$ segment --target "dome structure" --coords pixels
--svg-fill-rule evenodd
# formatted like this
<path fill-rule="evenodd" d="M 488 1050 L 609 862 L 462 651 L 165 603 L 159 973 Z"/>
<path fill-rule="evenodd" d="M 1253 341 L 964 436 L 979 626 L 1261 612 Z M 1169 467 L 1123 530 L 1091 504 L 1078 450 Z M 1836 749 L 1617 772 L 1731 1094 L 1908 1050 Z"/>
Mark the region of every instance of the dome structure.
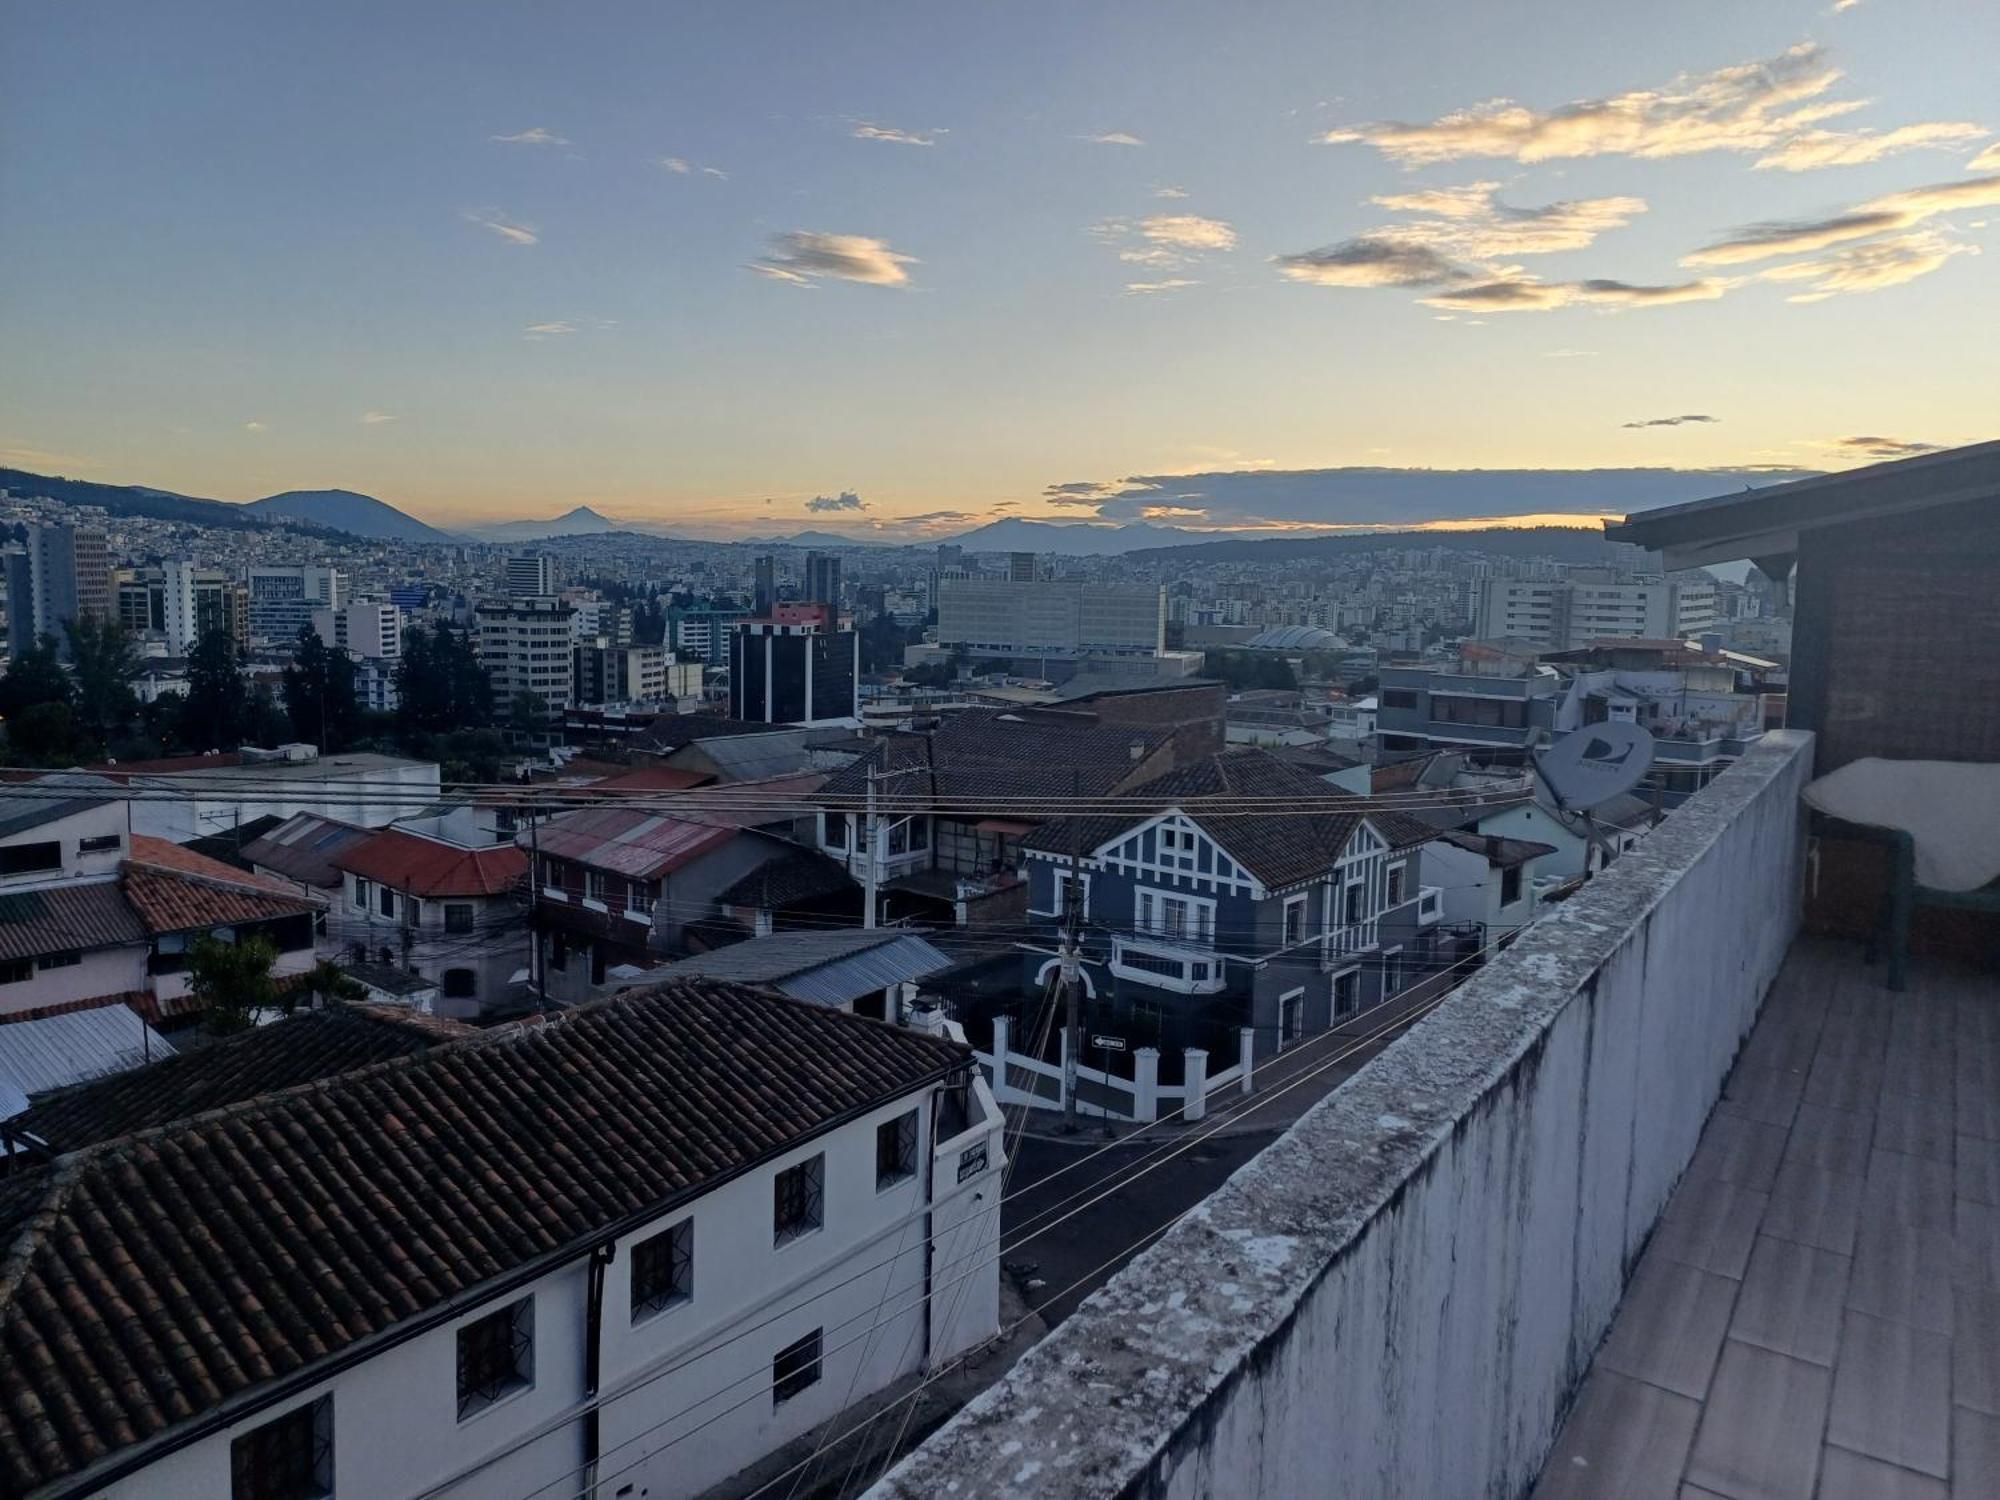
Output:
<path fill-rule="evenodd" d="M 1306 626 L 1282 626 L 1265 630 L 1243 644 L 1250 649 L 1302 651 L 1346 650 L 1346 643 L 1332 632 L 1321 628 Z"/>

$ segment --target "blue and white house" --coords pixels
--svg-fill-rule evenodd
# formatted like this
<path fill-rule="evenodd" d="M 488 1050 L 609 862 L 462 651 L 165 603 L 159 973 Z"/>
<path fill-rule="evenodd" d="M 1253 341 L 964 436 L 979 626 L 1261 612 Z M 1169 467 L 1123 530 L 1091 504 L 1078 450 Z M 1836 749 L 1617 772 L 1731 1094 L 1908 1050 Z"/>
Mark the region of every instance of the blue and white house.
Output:
<path fill-rule="evenodd" d="M 1217 1046 L 1233 1054 L 1241 1027 L 1251 1028 L 1260 1060 L 1395 996 L 1434 967 L 1443 893 L 1420 884 L 1419 848 L 1437 836 L 1430 826 L 1334 788 L 1263 750 L 1246 748 L 1222 753 L 1144 784 L 1128 795 L 1153 809 L 1044 824 L 1023 842 L 1032 929 L 1024 981 L 1039 994 L 1054 976 L 1066 917 L 1079 918 L 1086 1030 L 1163 1050 Z"/>

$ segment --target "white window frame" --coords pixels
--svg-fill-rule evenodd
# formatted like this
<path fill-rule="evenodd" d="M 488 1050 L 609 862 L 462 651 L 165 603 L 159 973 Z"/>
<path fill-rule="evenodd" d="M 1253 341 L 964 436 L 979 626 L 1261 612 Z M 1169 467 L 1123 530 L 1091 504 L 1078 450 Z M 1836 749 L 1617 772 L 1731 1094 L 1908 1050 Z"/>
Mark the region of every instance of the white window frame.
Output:
<path fill-rule="evenodd" d="M 1386 1000 L 1401 992 L 1407 983 L 1403 958 L 1404 947 L 1400 944 L 1382 949 L 1381 959 L 1382 969 L 1382 998 Z M 1392 974 L 1395 980 L 1391 984 Z"/>
<path fill-rule="evenodd" d="M 1350 964 L 1335 971 L 1330 977 L 1329 990 L 1330 1023 L 1337 1024 L 1346 1017 L 1359 1014 L 1363 1008 L 1360 987 L 1360 964 Z M 1338 998 L 1340 982 L 1350 978 L 1354 981 L 1355 1002 L 1352 1008 L 1344 1012 L 1339 1007 Z"/>
<path fill-rule="evenodd" d="M 1309 895 L 1304 893 L 1284 897 L 1281 916 L 1280 949 L 1287 949 L 1304 944 L 1308 939 L 1307 925 Z M 1295 937 L 1292 932 L 1292 918 L 1295 910 L 1298 914 L 1298 929 Z"/>
<path fill-rule="evenodd" d="M 364 877 L 353 875 L 350 896 L 351 909 L 370 915 L 373 893 L 372 882 Z"/>
<path fill-rule="evenodd" d="M 1278 1049 L 1282 1051 L 1302 1041 L 1305 1035 L 1305 987 L 1299 986 L 1280 994 L 1278 998 Z M 1287 1009 L 1296 1000 L 1298 1007 L 1298 1026 L 1295 1034 L 1288 1034 L 1286 1022 Z"/>
<path fill-rule="evenodd" d="M 1172 943 L 1183 943 L 1199 947 L 1212 947 L 1215 935 L 1217 901 L 1213 898 L 1148 886 L 1139 886 L 1134 889 L 1134 932 L 1143 938 L 1156 938 Z M 1163 904 L 1169 901 L 1183 904 L 1189 911 L 1191 930 L 1176 934 L 1164 927 Z"/>
<path fill-rule="evenodd" d="M 1082 908 L 1079 916 L 1088 921 L 1090 909 L 1090 887 L 1092 876 L 1090 871 L 1071 872 L 1067 867 L 1055 866 L 1053 870 L 1052 888 L 1053 898 L 1051 908 L 1046 910 L 1031 910 L 1030 915 L 1059 919 L 1065 915 L 1063 908 L 1063 894 L 1065 883 L 1074 880 L 1082 885 Z"/>

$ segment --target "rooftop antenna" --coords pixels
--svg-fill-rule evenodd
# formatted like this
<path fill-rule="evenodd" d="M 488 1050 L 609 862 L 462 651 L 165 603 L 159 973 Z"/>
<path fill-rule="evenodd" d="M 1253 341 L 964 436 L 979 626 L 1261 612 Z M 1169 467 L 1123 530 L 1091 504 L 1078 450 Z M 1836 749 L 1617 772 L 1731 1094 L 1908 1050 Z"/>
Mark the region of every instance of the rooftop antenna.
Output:
<path fill-rule="evenodd" d="M 1545 749 L 1529 749 L 1529 761 L 1549 791 L 1559 811 L 1582 820 L 1588 841 L 1599 850 L 1601 868 L 1613 858 L 1608 841 L 1591 814 L 1592 809 L 1635 788 L 1651 767 L 1654 755 L 1653 737 L 1639 724 L 1607 720 L 1568 733 Z"/>

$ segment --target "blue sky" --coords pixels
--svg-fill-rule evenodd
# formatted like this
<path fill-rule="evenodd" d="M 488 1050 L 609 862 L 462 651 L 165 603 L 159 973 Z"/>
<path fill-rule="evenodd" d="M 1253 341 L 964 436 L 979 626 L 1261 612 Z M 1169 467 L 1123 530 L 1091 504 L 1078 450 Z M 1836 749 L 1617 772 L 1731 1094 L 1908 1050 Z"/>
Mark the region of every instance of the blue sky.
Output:
<path fill-rule="evenodd" d="M 1622 509 L 1635 492 L 1606 475 L 1601 506 L 1582 505 L 1575 485 L 1438 487 L 1245 479 L 1271 470 L 1821 467 L 1989 435 L 2000 374 L 1993 250 L 2000 140 L 2000 6 L 1951 0 L 1680 8 L 1613 4 L 1181 5 L 33 5 L 3 0 L 8 79 L 0 123 L 0 462 L 244 500 L 280 488 L 346 485 L 439 520 L 554 514 L 574 504 L 724 533 L 801 521 L 813 496 L 855 495 L 842 527 L 944 532 L 995 514 L 1164 515 L 1191 525 L 1334 523 L 1506 511 Z"/>

